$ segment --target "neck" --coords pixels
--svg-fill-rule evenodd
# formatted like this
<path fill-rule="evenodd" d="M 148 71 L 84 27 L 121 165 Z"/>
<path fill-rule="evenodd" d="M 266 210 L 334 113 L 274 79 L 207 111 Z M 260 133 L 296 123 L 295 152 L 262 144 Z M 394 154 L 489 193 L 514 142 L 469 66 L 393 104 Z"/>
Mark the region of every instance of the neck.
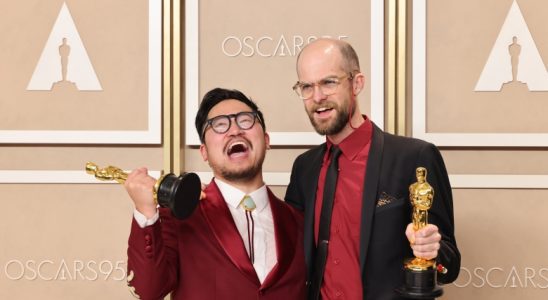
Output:
<path fill-rule="evenodd" d="M 339 144 L 341 142 L 353 132 L 355 130 L 351 127 L 358 128 L 364 123 L 364 119 L 360 112 L 358 108 L 356 108 L 352 117 L 342 130 L 335 134 L 327 136 L 331 142 L 335 144 Z M 351 122 L 352 126 L 349 126 Z"/>
<path fill-rule="evenodd" d="M 245 178 L 237 179 L 231 178 L 232 179 L 223 178 L 217 174 L 214 176 L 224 182 L 229 184 L 247 194 L 251 193 L 251 192 L 255 191 L 264 185 L 264 183 L 262 175 L 262 171 L 255 176 L 251 178 Z"/>

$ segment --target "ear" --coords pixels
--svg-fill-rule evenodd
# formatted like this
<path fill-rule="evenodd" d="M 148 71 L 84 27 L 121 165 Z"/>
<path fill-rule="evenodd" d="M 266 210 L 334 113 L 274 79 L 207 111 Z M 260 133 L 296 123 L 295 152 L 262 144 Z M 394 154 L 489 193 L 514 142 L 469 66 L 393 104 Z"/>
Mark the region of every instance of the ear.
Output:
<path fill-rule="evenodd" d="M 354 78 L 353 91 L 354 95 L 356 96 L 363 90 L 365 83 L 365 76 L 362 72 L 355 74 Z"/>
<path fill-rule="evenodd" d="M 204 161 L 204 162 L 208 161 L 207 149 L 206 145 L 202 143 L 200 146 L 200 152 Z"/>
<path fill-rule="evenodd" d="M 266 132 L 264 133 L 265 137 L 265 146 L 268 151 L 270 148 L 270 141 L 269 134 Z"/>

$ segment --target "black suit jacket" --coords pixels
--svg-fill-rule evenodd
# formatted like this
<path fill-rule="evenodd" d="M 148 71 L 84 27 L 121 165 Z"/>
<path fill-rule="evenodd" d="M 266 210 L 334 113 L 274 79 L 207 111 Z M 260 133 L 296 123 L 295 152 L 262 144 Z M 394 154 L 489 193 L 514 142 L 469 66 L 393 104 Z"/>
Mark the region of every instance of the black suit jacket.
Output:
<path fill-rule="evenodd" d="M 416 182 L 416 168 L 420 166 L 427 168 L 427 180 L 434 189 L 435 194 L 433 204 L 429 212 L 429 223 L 437 225 L 442 236 L 441 247 L 437 260 L 449 270 L 446 274 L 438 274 L 438 282 L 448 284 L 457 278 L 460 267 L 460 255 L 455 241 L 452 193 L 446 169 L 439 150 L 432 144 L 416 139 L 391 135 L 383 132 L 374 124 L 362 199 L 360 238 L 360 264 L 362 275 L 363 297 L 367 299 L 381 300 L 390 299 L 402 299 L 393 290 L 403 284 L 403 259 L 414 257 L 404 230 L 411 221 L 411 204 L 409 198 L 409 185 Z M 304 248 L 308 279 L 312 278 L 316 248 L 314 238 L 314 212 L 316 193 L 321 164 L 326 148 L 325 143 L 302 154 L 295 160 L 285 198 L 288 203 L 299 209 L 304 211 Z"/>

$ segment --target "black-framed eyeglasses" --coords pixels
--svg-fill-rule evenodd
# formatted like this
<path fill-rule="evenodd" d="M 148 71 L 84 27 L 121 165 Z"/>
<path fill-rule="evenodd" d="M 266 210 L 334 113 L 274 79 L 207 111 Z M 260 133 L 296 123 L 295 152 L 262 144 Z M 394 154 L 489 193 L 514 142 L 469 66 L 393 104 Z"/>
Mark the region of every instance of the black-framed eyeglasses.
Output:
<path fill-rule="evenodd" d="M 293 87 L 293 89 L 301 99 L 305 100 L 310 99 L 313 95 L 316 84 L 320 89 L 321 93 L 327 96 L 332 95 L 336 92 L 338 87 L 344 79 L 353 80 L 354 76 L 350 71 L 349 73 L 339 77 L 328 77 L 314 83 L 309 83 L 297 81 Z"/>
<path fill-rule="evenodd" d="M 236 124 L 240 129 L 245 130 L 251 129 L 254 125 L 255 121 L 258 117 L 258 113 L 254 111 L 250 112 L 243 111 L 236 114 L 224 115 L 220 115 L 207 120 L 202 133 L 202 139 L 204 138 L 207 128 L 210 126 L 215 133 L 222 134 L 227 132 L 231 126 L 231 119 L 234 118 Z"/>

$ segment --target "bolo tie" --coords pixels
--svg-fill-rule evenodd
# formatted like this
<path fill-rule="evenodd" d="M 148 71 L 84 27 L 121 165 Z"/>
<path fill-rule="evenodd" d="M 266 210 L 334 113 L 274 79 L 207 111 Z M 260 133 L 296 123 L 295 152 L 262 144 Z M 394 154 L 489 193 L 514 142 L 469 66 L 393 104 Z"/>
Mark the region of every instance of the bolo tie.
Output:
<path fill-rule="evenodd" d="M 248 241 L 249 249 L 249 257 L 252 264 L 254 263 L 254 220 L 252 215 L 252 211 L 256 208 L 256 206 L 253 200 L 249 195 L 245 195 L 242 200 L 240 205 L 244 208 L 247 224 Z"/>

